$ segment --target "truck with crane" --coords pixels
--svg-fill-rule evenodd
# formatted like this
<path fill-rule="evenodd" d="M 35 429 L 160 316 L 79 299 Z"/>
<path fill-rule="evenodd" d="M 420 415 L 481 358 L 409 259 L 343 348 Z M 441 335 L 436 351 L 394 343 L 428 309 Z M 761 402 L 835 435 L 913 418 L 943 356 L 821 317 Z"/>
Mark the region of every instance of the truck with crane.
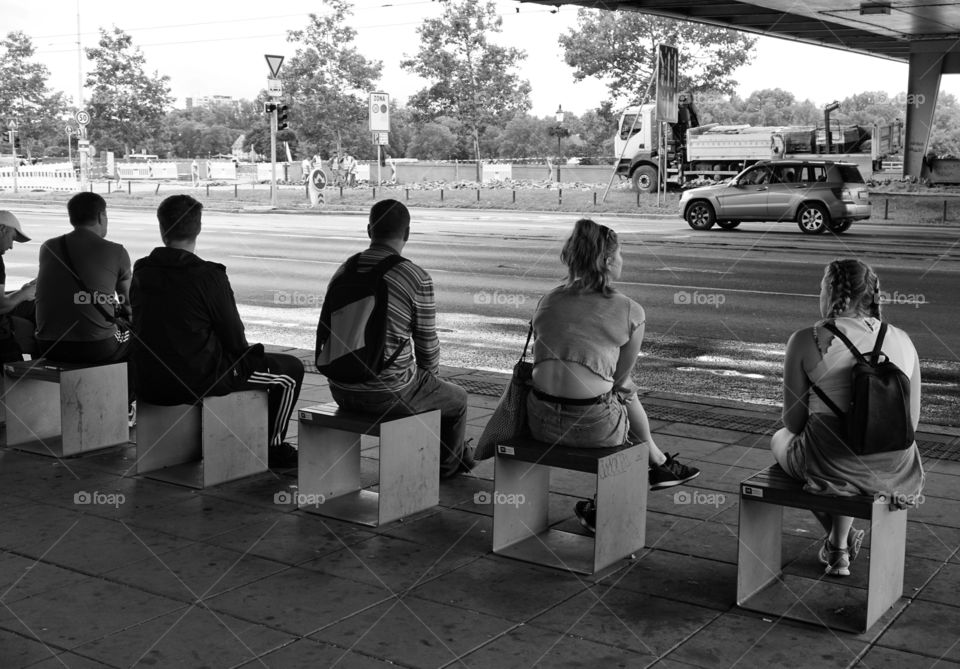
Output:
<path fill-rule="evenodd" d="M 878 169 L 885 158 L 902 152 L 903 122 L 868 127 L 855 125 L 842 126 L 829 117 L 840 106 L 835 102 L 824 107 L 824 126 L 765 126 L 700 124 L 691 93 L 680 93 L 678 97 L 678 122 L 666 124 L 665 153 L 660 152 L 660 126 L 653 103 L 628 108 L 622 112 L 614 142 L 617 174 L 632 181 L 633 188 L 641 192 L 656 192 L 661 171 L 665 171 L 666 183 L 683 188 L 717 182 L 735 175 L 745 168 L 761 160 L 814 158 L 853 162 L 867 175 Z"/>

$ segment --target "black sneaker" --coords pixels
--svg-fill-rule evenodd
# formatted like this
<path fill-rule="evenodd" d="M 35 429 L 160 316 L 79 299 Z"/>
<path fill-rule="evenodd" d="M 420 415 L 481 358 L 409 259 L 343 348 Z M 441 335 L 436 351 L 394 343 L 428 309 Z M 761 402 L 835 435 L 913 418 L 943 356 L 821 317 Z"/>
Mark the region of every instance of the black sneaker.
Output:
<path fill-rule="evenodd" d="M 661 465 L 651 464 L 649 471 L 649 490 L 658 490 L 682 484 L 699 476 L 700 469 L 682 464 L 675 459 L 678 454 L 671 455 L 667 454 L 665 462 Z"/>
<path fill-rule="evenodd" d="M 285 442 L 278 445 L 272 445 L 268 446 L 268 464 L 269 468 L 284 469 L 294 468 L 298 466 L 298 453 L 297 449 Z"/>
<path fill-rule="evenodd" d="M 576 503 L 575 508 L 575 514 L 583 528 L 593 536 L 596 530 L 596 508 L 593 500 L 583 500 Z"/>

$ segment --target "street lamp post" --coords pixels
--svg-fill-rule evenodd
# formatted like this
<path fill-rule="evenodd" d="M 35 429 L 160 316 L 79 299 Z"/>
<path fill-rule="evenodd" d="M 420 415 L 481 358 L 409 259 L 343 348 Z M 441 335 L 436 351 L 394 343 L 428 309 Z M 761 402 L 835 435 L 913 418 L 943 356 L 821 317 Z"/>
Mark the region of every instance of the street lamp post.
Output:
<path fill-rule="evenodd" d="M 569 130 L 563 127 L 564 113 L 560 104 L 555 114 L 556 126 L 550 128 L 549 134 L 557 136 L 558 148 L 557 177 L 557 182 L 560 183 L 560 174 L 562 159 L 562 138 L 569 135 Z"/>

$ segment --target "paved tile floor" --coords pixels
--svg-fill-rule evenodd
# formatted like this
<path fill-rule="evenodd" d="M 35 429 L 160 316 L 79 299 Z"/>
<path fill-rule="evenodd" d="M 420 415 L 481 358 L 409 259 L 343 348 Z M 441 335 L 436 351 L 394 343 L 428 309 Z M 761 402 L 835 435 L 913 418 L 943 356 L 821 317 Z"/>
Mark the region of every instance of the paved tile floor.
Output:
<path fill-rule="evenodd" d="M 695 463 L 704 472 L 693 484 L 649 494 L 646 548 L 599 577 L 584 577 L 491 554 L 491 507 L 475 495 L 492 489 L 493 462 L 482 462 L 472 475 L 442 483 L 439 507 L 376 529 L 330 520 L 275 503 L 275 495 L 296 484 L 295 472 L 273 472 L 199 491 L 138 477 L 132 474 L 134 445 L 62 461 L 14 450 L 0 450 L 0 667 L 446 667 L 933 667 L 960 666 L 960 463 L 928 459 L 926 501 L 909 516 L 904 599 L 866 634 L 847 634 L 742 610 L 735 606 L 739 481 L 772 462 L 763 435 L 679 421 L 654 420 L 658 445 Z M 815 554 L 820 532 L 809 513 L 785 510 L 783 543 L 786 573 L 820 580 Z M 550 520 L 563 530 L 581 532 L 572 512 L 575 500 L 593 494 L 590 476 L 556 471 L 551 480 Z M 644 400 L 651 407 L 704 410 L 777 421 L 774 410 L 728 402 L 650 394 Z M 471 393 L 469 435 L 478 436 L 497 398 Z M 308 373 L 300 407 L 330 400 L 323 377 Z M 468 383 L 504 383 L 504 376 L 449 368 L 444 375 Z M 376 441 L 364 442 L 363 480 L 376 477 Z M 863 594 L 868 549 L 844 584 Z M 954 440 L 956 431 L 932 430 L 925 438 Z M 85 492 L 98 504 L 75 504 L 75 496 Z"/>

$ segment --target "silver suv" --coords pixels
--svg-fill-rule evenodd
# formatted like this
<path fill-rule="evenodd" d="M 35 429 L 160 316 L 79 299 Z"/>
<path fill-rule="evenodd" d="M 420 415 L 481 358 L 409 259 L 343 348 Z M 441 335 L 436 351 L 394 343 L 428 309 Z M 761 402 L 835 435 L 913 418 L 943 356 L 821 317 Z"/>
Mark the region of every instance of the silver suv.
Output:
<path fill-rule="evenodd" d="M 682 194 L 679 202 L 680 214 L 694 230 L 708 230 L 715 224 L 726 230 L 735 228 L 743 221 L 795 221 L 803 233 L 820 234 L 827 230 L 837 233 L 847 231 L 854 221 L 870 218 L 871 208 L 867 188 L 856 164 L 847 162 L 793 159 L 761 161 L 746 169 L 728 181 L 719 184 L 689 189 Z"/>

